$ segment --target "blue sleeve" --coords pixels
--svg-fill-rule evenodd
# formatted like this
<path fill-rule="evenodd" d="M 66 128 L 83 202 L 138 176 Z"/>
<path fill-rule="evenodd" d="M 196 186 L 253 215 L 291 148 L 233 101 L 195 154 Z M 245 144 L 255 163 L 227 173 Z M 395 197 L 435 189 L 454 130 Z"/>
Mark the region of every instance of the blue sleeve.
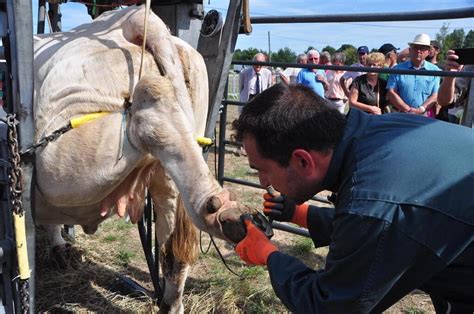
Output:
<path fill-rule="evenodd" d="M 304 73 L 302 69 L 301 72 L 300 70 L 296 79 L 296 82 L 299 83 L 303 83 L 304 74 L 302 73 Z"/>
<path fill-rule="evenodd" d="M 432 95 L 434 93 L 437 93 L 439 89 L 440 85 L 440 77 L 435 77 L 434 84 L 433 83 L 434 87 L 433 85 Z"/>
<path fill-rule="evenodd" d="M 356 313 L 381 312 L 432 276 L 436 265 L 438 271 L 444 267 L 437 263 L 436 256 L 389 223 L 380 219 L 347 213 L 337 215 L 334 219 L 331 241 L 324 270 L 313 270 L 294 257 L 278 252 L 272 253 L 268 259 L 268 268 L 272 285 L 276 294 L 290 311 L 297 313 L 345 313 L 349 310 Z"/>
<path fill-rule="evenodd" d="M 329 245 L 331 237 L 332 231 L 332 225 L 334 217 L 334 208 L 323 207 L 319 207 L 311 205 L 308 210 L 308 216 L 307 220 L 308 230 L 311 236 L 316 247 L 320 247 Z"/>
<path fill-rule="evenodd" d="M 386 89 L 395 89 L 396 91 L 397 81 L 398 75 L 394 74 L 390 74 L 387 82 L 387 86 Z"/>

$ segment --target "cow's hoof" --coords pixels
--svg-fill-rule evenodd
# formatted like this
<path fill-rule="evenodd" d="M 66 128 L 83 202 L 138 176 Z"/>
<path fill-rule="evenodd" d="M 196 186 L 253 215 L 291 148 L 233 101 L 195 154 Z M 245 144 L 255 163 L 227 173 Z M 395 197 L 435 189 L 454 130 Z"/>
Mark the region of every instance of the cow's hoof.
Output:
<path fill-rule="evenodd" d="M 51 261 L 53 266 L 58 269 L 65 269 L 72 268 L 77 269 L 81 263 L 82 258 L 82 254 L 79 250 L 74 247 L 69 243 L 64 243 L 66 244 L 56 246 L 52 248 L 51 253 Z"/>
<path fill-rule="evenodd" d="M 219 216 L 219 221 L 222 227 L 222 231 L 227 238 L 233 242 L 236 243 L 240 242 L 246 235 L 246 231 L 245 227 L 241 221 L 240 216 L 245 213 L 255 214 L 257 212 L 249 208 L 250 207 L 239 206 L 239 208 L 231 208 L 227 210 L 221 212 Z"/>

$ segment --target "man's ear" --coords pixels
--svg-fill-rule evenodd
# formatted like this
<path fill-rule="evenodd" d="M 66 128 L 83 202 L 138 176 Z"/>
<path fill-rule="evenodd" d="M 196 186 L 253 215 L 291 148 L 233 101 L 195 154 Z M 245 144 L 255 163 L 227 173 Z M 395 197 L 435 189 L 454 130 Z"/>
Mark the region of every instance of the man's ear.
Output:
<path fill-rule="evenodd" d="M 290 163 L 299 174 L 303 176 L 308 176 L 313 174 L 316 164 L 311 153 L 309 151 L 302 149 L 296 149 L 291 153 Z"/>

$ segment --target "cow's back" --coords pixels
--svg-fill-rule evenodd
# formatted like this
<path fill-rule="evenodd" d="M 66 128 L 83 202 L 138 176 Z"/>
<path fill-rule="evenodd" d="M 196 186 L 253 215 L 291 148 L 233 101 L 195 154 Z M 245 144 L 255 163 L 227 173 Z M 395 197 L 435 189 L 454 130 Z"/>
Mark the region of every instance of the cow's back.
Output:
<path fill-rule="evenodd" d="M 93 22 L 80 26 L 68 32 L 45 35 L 35 38 L 34 52 L 35 68 L 35 114 L 37 137 L 44 136 L 65 125 L 70 118 L 92 112 L 103 111 L 119 111 L 123 109 L 124 98 L 133 94 L 133 90 L 138 81 L 138 74 L 140 63 L 141 47 L 124 39 L 122 26 L 128 18 L 137 12 L 138 8 L 133 7 L 126 9 L 105 14 Z M 144 66 L 145 73 L 153 73 L 158 71 L 152 56 L 145 51 Z"/>

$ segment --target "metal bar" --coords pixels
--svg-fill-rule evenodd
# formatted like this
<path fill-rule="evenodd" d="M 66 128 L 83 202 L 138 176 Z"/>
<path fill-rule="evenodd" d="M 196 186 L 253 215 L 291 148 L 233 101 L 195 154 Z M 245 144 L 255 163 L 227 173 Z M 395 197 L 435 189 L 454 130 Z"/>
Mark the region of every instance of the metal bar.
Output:
<path fill-rule="evenodd" d="M 327 65 L 313 64 L 291 64 L 280 62 L 265 62 L 243 61 L 233 61 L 232 64 L 253 65 L 258 65 L 276 67 L 283 67 L 308 68 L 312 69 L 337 70 L 343 70 L 353 72 L 366 72 L 383 73 L 406 74 L 420 75 L 420 70 L 397 69 L 391 68 L 380 68 L 364 67 L 342 66 Z M 455 72 L 451 71 L 435 71 L 422 70 L 423 76 L 455 77 L 474 77 L 474 72 L 470 71 Z"/>
<path fill-rule="evenodd" d="M 256 188 L 264 190 L 266 189 L 259 184 L 248 181 L 238 179 L 224 176 L 222 178 L 223 183 L 224 181 L 228 182 L 242 185 Z M 323 197 L 318 195 L 314 195 L 311 199 L 312 200 L 323 203 L 332 205 L 333 203 L 328 200 L 327 197 Z"/>
<path fill-rule="evenodd" d="M 224 103 L 220 117 L 219 126 L 219 130 L 218 159 L 218 166 L 217 179 L 220 185 L 222 186 L 224 181 L 223 180 L 224 175 L 225 157 L 225 141 L 226 131 L 227 111 L 227 107 Z"/>
<path fill-rule="evenodd" d="M 310 238 L 311 238 L 309 231 L 305 229 L 292 226 L 278 222 L 274 221 L 272 223 L 273 228 L 276 229 L 292 233 L 298 235 L 304 236 Z"/>
<path fill-rule="evenodd" d="M 455 19 L 474 17 L 474 7 L 463 8 L 442 10 L 434 10 L 415 12 L 397 12 L 375 13 L 345 14 L 319 15 L 286 16 L 273 16 L 251 17 L 251 23 L 256 24 L 303 23 L 330 23 L 353 22 L 386 22 L 405 21 L 428 20 Z"/>

